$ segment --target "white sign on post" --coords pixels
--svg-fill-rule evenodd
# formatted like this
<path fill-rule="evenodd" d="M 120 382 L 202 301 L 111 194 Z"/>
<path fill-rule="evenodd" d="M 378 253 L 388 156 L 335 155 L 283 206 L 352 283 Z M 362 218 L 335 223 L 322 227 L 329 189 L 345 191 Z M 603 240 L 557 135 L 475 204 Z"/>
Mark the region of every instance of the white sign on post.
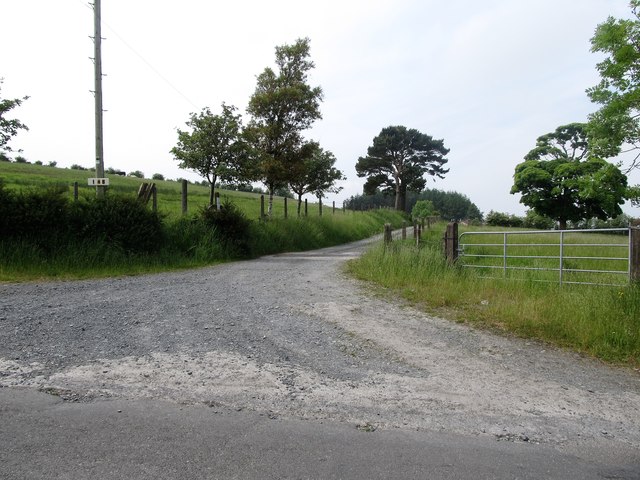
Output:
<path fill-rule="evenodd" d="M 91 186 L 108 186 L 109 184 L 109 179 L 107 178 L 89 178 L 88 181 L 88 185 Z"/>

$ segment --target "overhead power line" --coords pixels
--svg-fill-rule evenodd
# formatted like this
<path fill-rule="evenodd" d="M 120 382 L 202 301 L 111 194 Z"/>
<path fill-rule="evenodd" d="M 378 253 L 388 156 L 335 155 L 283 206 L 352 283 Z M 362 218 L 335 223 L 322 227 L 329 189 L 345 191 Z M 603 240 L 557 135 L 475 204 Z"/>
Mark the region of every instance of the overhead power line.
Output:
<path fill-rule="evenodd" d="M 120 41 L 124 45 L 152 70 L 158 77 L 179 95 L 186 101 L 191 104 L 194 108 L 198 109 L 199 107 L 187 96 L 170 81 L 150 62 L 132 46 L 111 26 L 102 19 L 102 24 L 108 28 L 110 32 L 116 36 Z M 94 10 L 92 5 L 81 0 L 77 0 L 82 4 L 88 8 Z"/>

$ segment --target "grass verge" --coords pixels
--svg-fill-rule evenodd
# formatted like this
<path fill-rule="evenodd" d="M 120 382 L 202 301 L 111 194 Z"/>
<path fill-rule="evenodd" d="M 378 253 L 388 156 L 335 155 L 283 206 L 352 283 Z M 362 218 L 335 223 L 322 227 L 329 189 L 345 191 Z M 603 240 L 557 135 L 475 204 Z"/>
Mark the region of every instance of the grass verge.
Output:
<path fill-rule="evenodd" d="M 54 279 L 75 279 L 134 275 L 206 266 L 231 260 L 290 251 L 299 251 L 331 246 L 362 239 L 382 232 L 383 223 L 391 223 L 396 227 L 401 224 L 403 217 L 398 213 L 387 209 L 368 212 L 348 212 L 344 214 L 270 220 L 262 222 L 249 220 L 248 232 L 240 239 L 226 239 L 224 235 L 204 223 L 198 215 L 163 222 L 162 246 L 151 253 L 133 253 L 109 242 L 100 240 L 52 242 L 44 245 L 31 241 L 15 240 L 9 241 L 0 239 L 0 281 L 9 282 Z M 235 247 L 241 241 L 247 247 L 240 251 Z"/>
<path fill-rule="evenodd" d="M 394 242 L 391 246 L 378 245 L 356 260 L 351 261 L 346 268 L 357 278 L 375 282 L 399 294 L 427 312 L 460 322 L 513 334 L 525 338 L 533 338 L 578 351 L 611 363 L 640 367 L 640 285 L 621 287 L 565 286 L 561 287 L 556 284 L 482 278 L 472 270 L 448 266 L 443 258 L 440 242 L 430 242 L 418 247 L 409 242 Z"/>

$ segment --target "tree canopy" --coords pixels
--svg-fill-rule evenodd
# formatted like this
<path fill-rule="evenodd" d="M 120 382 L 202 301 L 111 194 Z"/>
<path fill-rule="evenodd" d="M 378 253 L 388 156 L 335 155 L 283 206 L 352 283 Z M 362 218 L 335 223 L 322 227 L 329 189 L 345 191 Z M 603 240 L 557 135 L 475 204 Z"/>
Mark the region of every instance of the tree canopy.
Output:
<path fill-rule="evenodd" d="M 633 19 L 617 19 L 610 17 L 604 22 L 598 25 L 591 41 L 591 51 L 607 55 L 605 59 L 596 65 L 601 78 L 597 85 L 587 90 L 590 100 L 600 105 L 600 109 L 589 117 L 589 134 L 591 147 L 594 154 L 602 158 L 611 158 L 621 153 L 623 149 L 640 150 L 640 0 L 631 0 L 630 5 Z M 627 167 L 627 171 L 640 166 L 640 152 Z"/>
<path fill-rule="evenodd" d="M 448 161 L 445 157 L 449 151 L 444 145 L 443 140 L 437 140 L 414 129 L 408 129 L 403 126 L 391 126 L 382 129 L 379 135 L 374 138 L 372 145 L 368 148 L 366 157 L 360 157 L 356 164 L 356 171 L 359 177 L 368 177 L 364 187 L 364 194 L 373 194 L 379 189 L 384 192 L 395 193 L 395 209 L 404 211 L 406 207 L 406 197 L 407 191 L 421 191 L 426 185 L 425 175 L 443 178 L 449 170 L 443 167 Z"/>
<path fill-rule="evenodd" d="M 575 123 L 559 127 L 553 132 L 537 138 L 536 147 L 525 156 L 525 161 L 516 166 L 511 194 L 520 193 L 522 196 L 520 202 L 534 210 L 537 214 L 557 220 L 561 229 L 565 229 L 568 221 L 578 221 L 582 219 L 596 217 L 604 220 L 621 214 L 621 206 L 627 195 L 627 178 L 616 166 L 596 157 L 591 157 L 588 149 L 586 128 L 584 124 Z"/>
<path fill-rule="evenodd" d="M 11 139 L 21 130 L 28 130 L 27 126 L 17 119 L 13 119 L 7 118 L 7 114 L 16 107 L 20 106 L 22 102 L 28 99 L 28 96 L 14 99 L 3 99 L 0 95 L 0 153 L 13 151 L 8 144 Z M 3 81 L 2 77 L 0 78 L 0 92 Z"/>
<path fill-rule="evenodd" d="M 324 150 L 317 142 L 308 142 L 303 145 L 303 148 L 300 154 L 302 159 L 295 167 L 296 171 L 293 180 L 290 181 L 290 188 L 297 195 L 298 199 L 297 211 L 299 216 L 301 210 L 302 196 L 308 193 L 311 193 L 320 199 L 327 193 L 337 193 L 343 188 L 336 186 L 336 182 L 343 180 L 345 178 L 341 171 L 335 167 L 336 159 L 332 152 Z"/>
<path fill-rule="evenodd" d="M 459 220 L 463 219 L 478 220 L 482 220 L 483 215 L 479 209 L 466 195 L 453 191 L 446 191 L 435 189 L 427 189 L 421 192 L 412 192 L 410 190 L 407 194 L 407 209 L 411 211 L 416 202 L 422 200 L 427 200 L 432 202 L 435 209 L 439 213 L 440 217 L 446 220 Z M 359 195 L 353 196 L 345 202 L 345 207 L 354 210 L 367 210 L 372 208 L 387 207 L 393 207 L 395 203 L 395 198 L 379 191 L 372 195 Z"/>
<path fill-rule="evenodd" d="M 249 102 L 247 111 L 252 117 L 248 127 L 250 137 L 259 155 L 258 161 L 261 180 L 269 190 L 269 214 L 271 213 L 274 191 L 289 184 L 296 169 L 295 165 L 301 161 L 300 152 L 304 141 L 302 132 L 310 127 L 314 121 L 321 118 L 320 105 L 322 98 L 322 88 L 308 85 L 308 75 L 315 65 L 309 58 L 310 42 L 308 38 L 297 40 L 294 44 L 276 47 L 276 71 L 268 67 L 258 76 L 256 88 Z"/>
<path fill-rule="evenodd" d="M 210 186 L 210 205 L 213 205 L 214 199 L 215 184 L 219 180 L 226 182 L 244 181 L 251 177 L 248 164 L 249 151 L 246 143 L 242 136 L 242 123 L 241 116 L 235 113 L 236 109 L 223 103 L 221 114 L 214 115 L 207 106 L 199 114 L 192 113 L 186 124 L 191 131 L 178 130 L 178 142 L 171 152 L 180 163 L 181 168 L 194 170 L 206 179 Z"/>

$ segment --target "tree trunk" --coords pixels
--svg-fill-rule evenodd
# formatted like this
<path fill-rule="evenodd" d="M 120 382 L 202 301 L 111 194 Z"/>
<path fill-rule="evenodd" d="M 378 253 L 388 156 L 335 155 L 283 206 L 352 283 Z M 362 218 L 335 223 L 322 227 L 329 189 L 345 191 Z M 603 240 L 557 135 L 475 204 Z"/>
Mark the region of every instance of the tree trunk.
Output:
<path fill-rule="evenodd" d="M 271 218 L 273 205 L 273 190 L 271 187 L 269 190 L 269 197 L 267 215 L 270 219 Z"/>
<path fill-rule="evenodd" d="M 210 190 L 209 207 L 211 207 L 214 205 L 215 191 L 215 181 L 212 183 L 210 183 Z"/>
<path fill-rule="evenodd" d="M 559 229 L 562 230 L 566 230 L 567 228 L 567 220 L 565 219 L 559 219 Z"/>
<path fill-rule="evenodd" d="M 302 195 L 298 195 L 297 215 L 299 218 L 301 214 L 302 196 Z"/>
<path fill-rule="evenodd" d="M 401 186 L 400 186 L 396 188 L 396 190 L 395 209 L 399 211 L 405 211 L 406 205 L 406 190 Z"/>

